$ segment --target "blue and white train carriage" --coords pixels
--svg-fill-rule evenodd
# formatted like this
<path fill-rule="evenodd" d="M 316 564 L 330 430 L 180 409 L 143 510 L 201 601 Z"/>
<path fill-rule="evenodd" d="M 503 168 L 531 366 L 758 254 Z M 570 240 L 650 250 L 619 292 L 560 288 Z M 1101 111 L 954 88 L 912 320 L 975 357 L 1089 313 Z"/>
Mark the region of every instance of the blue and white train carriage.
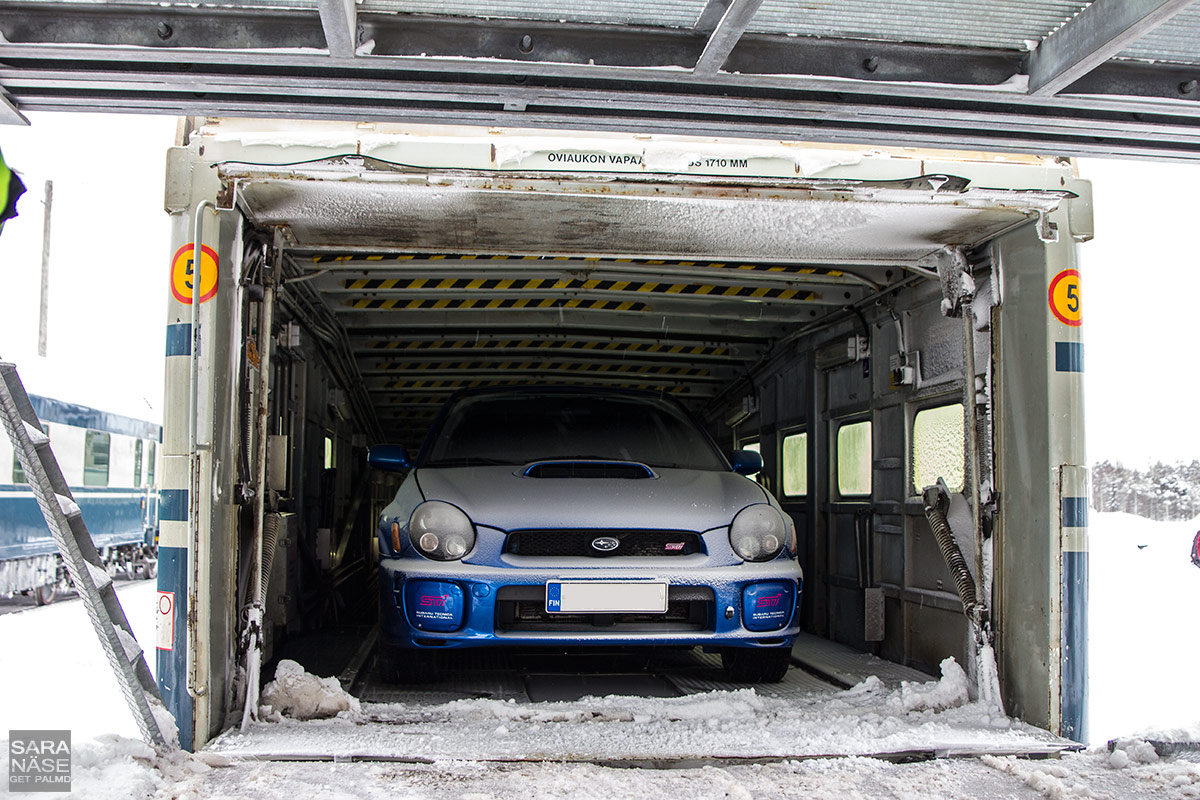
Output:
<path fill-rule="evenodd" d="M 51 440 L 53 451 L 108 571 L 151 578 L 156 574 L 158 525 L 157 462 L 162 428 L 156 424 L 32 394 L 29 398 Z M 0 436 L 0 596 L 31 593 L 39 604 L 51 603 L 57 591 L 70 585 L 55 544 L 7 436 Z"/>

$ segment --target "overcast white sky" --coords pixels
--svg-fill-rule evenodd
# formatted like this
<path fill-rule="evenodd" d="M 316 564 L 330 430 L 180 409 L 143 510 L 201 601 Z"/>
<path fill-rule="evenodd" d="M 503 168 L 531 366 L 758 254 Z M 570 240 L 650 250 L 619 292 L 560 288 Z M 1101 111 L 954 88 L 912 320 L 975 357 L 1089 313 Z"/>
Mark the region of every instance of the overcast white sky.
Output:
<path fill-rule="evenodd" d="M 170 249 L 166 214 L 162 209 L 165 152 L 175 138 L 176 118 L 32 113 L 32 128 L 0 126 L 0 145 L 8 162 L 21 171 L 29 190 L 19 206 L 20 216 L 6 225 L 0 244 L 0 357 L 17 362 L 31 390 L 159 422 L 161 418 L 164 335 Z M 1200 424 L 1192 417 L 1200 392 L 1194 308 L 1200 295 L 1200 252 L 1197 248 L 1199 164 L 1085 160 L 1080 163 L 1080 173 L 1094 182 L 1096 240 L 1082 246 L 1088 452 L 1090 460 L 1117 459 L 1129 465 L 1200 458 Z M 42 196 L 44 180 L 53 179 L 49 360 L 36 358 L 42 231 Z"/>

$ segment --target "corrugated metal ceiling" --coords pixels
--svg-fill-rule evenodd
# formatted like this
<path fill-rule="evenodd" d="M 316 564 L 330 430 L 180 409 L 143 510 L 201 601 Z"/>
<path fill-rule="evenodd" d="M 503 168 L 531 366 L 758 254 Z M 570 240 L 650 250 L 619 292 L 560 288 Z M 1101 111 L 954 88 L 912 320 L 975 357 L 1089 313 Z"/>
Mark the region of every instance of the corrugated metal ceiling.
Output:
<path fill-rule="evenodd" d="M 1160 27 L 1149 33 L 1135 44 L 1122 52 L 1118 57 L 1122 58 L 1195 65 L 1200 64 L 1200 7 L 1195 6 L 1183 11 Z"/>
<path fill-rule="evenodd" d="M 1018 0 L 1006 2 L 995 0 L 957 0 L 953 3 L 936 0 L 766 0 L 752 21 L 749 32 L 985 47 L 1027 49 L 1026 40 L 1039 41 L 1090 4 L 1079 0 Z"/>
<path fill-rule="evenodd" d="M 364 0 L 359 9 L 364 12 L 404 13 L 458 16 L 495 19 L 515 19 L 691 28 L 699 17 L 706 4 L 705 0 L 578 0 L 569 4 L 547 0 L 499 0 L 495 2 L 472 2 L 468 0 L 398 0 Z"/>

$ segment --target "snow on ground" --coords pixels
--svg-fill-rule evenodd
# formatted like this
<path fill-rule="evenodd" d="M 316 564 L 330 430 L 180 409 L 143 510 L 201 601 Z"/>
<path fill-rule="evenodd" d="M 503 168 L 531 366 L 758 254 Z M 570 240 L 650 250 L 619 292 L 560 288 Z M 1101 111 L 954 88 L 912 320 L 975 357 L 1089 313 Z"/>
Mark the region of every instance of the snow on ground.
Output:
<path fill-rule="evenodd" d="M 654 759 L 720 757 L 779 757 L 890 753 L 920 750 L 960 750 L 981 747 L 1005 752 L 1043 748 L 1057 741 L 1044 731 L 994 715 L 978 704 L 968 702 L 966 677 L 953 659 L 946 659 L 942 680 L 888 688 L 875 677 L 848 691 L 784 699 L 761 696 L 752 688 L 671 698 L 614 696 L 566 702 L 521 703 L 488 699 L 463 699 L 441 705 L 363 704 L 359 713 L 345 712 L 330 720 L 306 722 L 287 720 L 254 725 L 246 734 L 230 730 L 211 745 L 210 750 L 230 756 L 272 755 L 305 756 L 328 754 L 362 757 L 444 759 Z"/>
<path fill-rule="evenodd" d="M 304 722 L 270 715 L 246 736 L 230 731 L 200 756 L 156 753 L 141 742 L 79 600 L 0 615 L 0 737 L 10 729 L 72 729 L 74 748 L 74 795 L 79 798 L 282 798 L 460 798 L 464 800 L 603 797 L 774 798 L 1074 798 L 1200 800 L 1200 760 L 1162 759 L 1141 739 L 1123 740 L 1111 755 L 1103 746 L 1045 761 L 998 756 L 898 764 L 860 755 L 914 749 L 1033 748 L 1052 739 L 1044 732 L 991 715 L 983 705 L 966 702 L 959 665 L 947 662 L 940 681 L 891 687 L 873 677 L 850 690 L 790 700 L 765 697 L 750 689 L 673 698 L 595 697 L 574 702 L 522 704 L 470 698 L 440 705 L 347 704 L 337 717 Z M 1197 524 L 1162 524 L 1123 515 L 1095 514 L 1092 521 L 1091 702 L 1093 741 L 1153 729 L 1156 739 L 1200 739 L 1200 714 L 1195 687 L 1198 639 L 1192 617 L 1200 607 L 1200 573 L 1186 557 Z M 155 586 L 141 581 L 117 589 L 142 646 L 153 641 Z M 285 668 L 282 699 L 340 703 L 336 686 Z M 649 761 L 686 756 L 768 756 L 767 763 L 675 764 L 673 769 L 634 769 L 604 763 L 626 759 Z M 414 763 L 255 761 L 267 754 L 383 755 Z M 813 757 L 855 753 L 846 759 Z"/>
<path fill-rule="evenodd" d="M 1189 553 L 1200 519 L 1184 522 L 1158 522 L 1123 513 L 1092 514 L 1090 537 L 1089 648 L 1090 740 L 1097 744 L 1116 737 L 1154 729 L 1195 728 L 1193 735 L 1200 735 L 1200 693 L 1197 689 L 1200 662 L 1200 571 L 1190 562 Z"/>
<path fill-rule="evenodd" d="M 26 610 L 0 615 L 0 736 L 6 737 L 9 729 L 71 729 L 74 742 L 83 742 L 99 734 L 119 734 L 137 739 L 139 732 L 81 600 L 68 593 L 46 607 L 29 606 Z M 154 633 L 157 592 L 154 580 L 142 580 L 119 585 L 116 591 L 139 644 L 145 649 L 151 672 L 155 669 Z"/>

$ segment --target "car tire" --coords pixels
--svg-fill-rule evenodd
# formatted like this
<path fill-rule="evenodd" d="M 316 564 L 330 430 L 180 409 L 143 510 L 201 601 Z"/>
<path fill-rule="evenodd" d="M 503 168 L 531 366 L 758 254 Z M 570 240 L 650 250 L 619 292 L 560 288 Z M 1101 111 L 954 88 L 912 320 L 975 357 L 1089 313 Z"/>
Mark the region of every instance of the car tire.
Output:
<path fill-rule="evenodd" d="M 378 664 L 380 677 L 387 683 L 406 684 L 423 684 L 435 682 L 440 678 L 440 665 L 437 654 L 416 650 L 402 649 L 380 651 Z"/>
<path fill-rule="evenodd" d="M 785 676 L 790 665 L 790 648 L 784 647 L 760 648 L 747 648 L 731 647 L 722 650 L 722 665 L 726 676 L 730 681 L 742 683 L 773 683 L 781 681 Z"/>
<path fill-rule="evenodd" d="M 145 559 L 141 562 L 140 569 L 142 577 L 148 580 L 154 579 L 157 575 L 157 559 Z"/>
<path fill-rule="evenodd" d="M 52 582 L 38 587 L 33 590 L 33 596 L 37 606 L 43 606 L 51 604 L 54 600 L 56 596 L 56 587 Z"/>

